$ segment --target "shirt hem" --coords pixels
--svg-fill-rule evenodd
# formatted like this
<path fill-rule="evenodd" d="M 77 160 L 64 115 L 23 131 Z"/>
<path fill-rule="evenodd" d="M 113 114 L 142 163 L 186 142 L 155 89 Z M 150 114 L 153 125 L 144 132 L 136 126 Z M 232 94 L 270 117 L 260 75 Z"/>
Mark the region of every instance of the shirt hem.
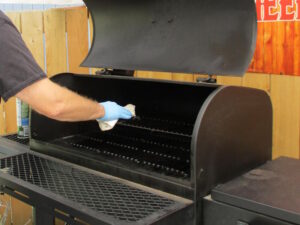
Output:
<path fill-rule="evenodd" d="M 28 79 L 17 85 L 17 86 L 10 90 L 2 94 L 2 98 L 3 98 L 5 102 L 10 98 L 15 95 L 19 92 L 25 88 L 38 81 L 44 79 L 48 77 L 43 73 L 39 73 L 41 74 L 36 74 L 39 76 L 33 76 L 33 78 Z"/>

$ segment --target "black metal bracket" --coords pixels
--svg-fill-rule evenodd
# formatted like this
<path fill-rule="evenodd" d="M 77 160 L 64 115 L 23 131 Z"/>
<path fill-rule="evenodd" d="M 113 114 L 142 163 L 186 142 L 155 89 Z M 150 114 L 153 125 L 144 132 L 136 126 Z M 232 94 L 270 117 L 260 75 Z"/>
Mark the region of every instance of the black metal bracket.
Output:
<path fill-rule="evenodd" d="M 134 70 L 126 70 L 114 69 L 102 68 L 104 69 L 97 70 L 95 74 L 98 75 L 109 75 L 124 76 L 128 76 L 132 77 L 134 74 Z"/>
<path fill-rule="evenodd" d="M 40 208 L 34 208 L 34 214 L 33 212 L 34 218 L 34 224 L 37 225 L 51 225 L 55 224 L 55 221 L 54 216 L 46 212 Z"/>
<path fill-rule="evenodd" d="M 214 76 L 213 78 L 213 75 L 207 75 L 209 76 L 204 78 L 202 77 L 198 77 L 196 80 L 197 83 L 209 83 L 214 84 L 218 81 L 217 80 Z"/>

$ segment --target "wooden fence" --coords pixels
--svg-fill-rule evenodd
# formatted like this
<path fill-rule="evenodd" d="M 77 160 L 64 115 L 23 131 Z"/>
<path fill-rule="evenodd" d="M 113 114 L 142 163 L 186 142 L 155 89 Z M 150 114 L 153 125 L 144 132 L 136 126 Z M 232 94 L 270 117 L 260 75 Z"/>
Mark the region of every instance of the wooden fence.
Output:
<path fill-rule="evenodd" d="M 258 24 L 256 50 L 249 69 L 250 72 L 258 72 L 276 74 L 281 74 L 296 75 L 300 76 L 300 21 L 280 21 L 276 22 L 259 22 Z"/>
<path fill-rule="evenodd" d="M 249 69 L 249 71 L 276 74 L 300 75 L 300 0 L 276 0 L 272 1 L 256 0 L 257 16 L 258 22 L 256 51 Z"/>
<path fill-rule="evenodd" d="M 82 73 L 87 74 L 95 70 L 91 69 L 78 67 L 87 54 L 92 34 L 92 27 L 91 20 L 85 7 L 80 8 L 62 9 L 58 9 L 42 11 L 15 13 L 8 13 L 9 16 L 20 31 L 26 43 L 42 68 L 46 70 L 49 76 L 62 72 Z M 248 73 L 242 78 L 232 77 L 216 77 L 219 84 L 244 86 L 258 88 L 262 89 L 269 93 L 272 99 L 274 114 L 273 145 L 274 158 L 282 155 L 300 158 L 300 76 L 289 76 L 268 74 Z M 2 100 L 0 111 L 0 134 L 16 132 L 16 120 L 15 99 L 11 98 L 5 105 Z M 143 77 L 163 79 L 181 80 L 194 82 L 198 75 L 197 74 L 189 75 L 174 73 L 165 73 L 136 71 L 136 77 Z M 262 37 L 257 38 L 265 40 L 264 43 L 268 43 L 267 38 L 278 39 L 277 33 L 268 34 L 264 33 Z M 265 61 L 272 55 L 273 51 L 267 50 L 268 54 L 262 54 Z M 294 55 L 299 54 L 300 48 L 290 50 Z M 276 50 L 280 49 L 280 45 L 276 46 Z M 287 74 L 290 71 L 282 71 Z"/>

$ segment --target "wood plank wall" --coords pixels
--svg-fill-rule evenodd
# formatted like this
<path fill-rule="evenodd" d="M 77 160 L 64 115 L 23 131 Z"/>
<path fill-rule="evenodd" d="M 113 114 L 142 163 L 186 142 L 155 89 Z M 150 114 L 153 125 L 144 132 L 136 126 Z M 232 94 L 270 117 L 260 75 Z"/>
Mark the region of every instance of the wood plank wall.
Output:
<path fill-rule="evenodd" d="M 264 69 L 272 69 L 273 73 L 247 73 L 244 78 L 228 77 L 217 77 L 218 83 L 226 85 L 235 85 L 259 88 L 267 91 L 272 98 L 274 113 L 273 147 L 274 157 L 282 155 L 300 158 L 300 76 L 294 76 L 274 75 L 275 72 L 279 73 L 287 73 L 296 71 L 300 68 L 299 64 L 299 60 L 291 62 L 287 60 L 293 55 L 293 59 L 299 58 L 300 53 L 299 42 L 299 22 L 294 22 L 294 26 L 286 22 L 279 22 L 277 23 L 259 23 L 258 44 L 262 47 L 257 49 L 254 59 L 249 68 L 254 71 L 264 71 Z M 92 34 L 92 29 L 91 20 L 85 7 L 49 10 L 41 12 L 38 11 L 34 12 L 10 13 L 8 14 L 19 29 L 26 43 L 38 62 L 40 66 L 46 70 L 49 76 L 63 72 L 71 72 L 88 74 L 90 69 L 78 67 L 87 54 Z M 16 132 L 15 106 L 15 99 L 12 99 L 7 103 L 0 105 L 0 134 Z M 194 82 L 196 78 L 204 75 L 192 74 L 188 75 L 175 73 L 166 73 L 137 71 L 136 76 L 141 77 L 176 80 Z M 287 38 L 287 33 L 293 31 L 293 44 Z M 285 54 L 284 48 L 288 49 L 288 57 L 281 57 Z M 284 29 L 284 36 L 283 38 L 280 30 Z M 95 72 L 95 68 L 91 71 Z"/>
<path fill-rule="evenodd" d="M 300 75 L 300 21 L 281 21 L 277 22 L 258 22 L 257 37 L 256 50 L 253 58 L 249 68 L 249 72 L 253 72 L 273 74 L 281 74 L 296 75 Z"/>
<path fill-rule="evenodd" d="M 73 71 L 77 73 L 86 74 L 90 73 L 88 68 L 78 67 L 84 59 L 87 54 L 89 46 L 88 45 L 89 41 L 88 28 L 88 15 L 86 10 L 79 10 L 76 8 L 72 9 L 66 10 L 66 28 L 68 36 L 68 47 L 69 71 Z"/>

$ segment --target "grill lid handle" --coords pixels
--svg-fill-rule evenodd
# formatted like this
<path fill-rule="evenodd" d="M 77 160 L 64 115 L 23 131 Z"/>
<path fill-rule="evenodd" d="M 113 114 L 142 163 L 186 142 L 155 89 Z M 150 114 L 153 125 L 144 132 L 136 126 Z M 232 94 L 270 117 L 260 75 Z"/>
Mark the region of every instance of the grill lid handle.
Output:
<path fill-rule="evenodd" d="M 144 70 L 174 72 L 228 75 L 243 75 L 248 67 L 255 49 L 257 26 L 255 5 L 254 0 L 152 0 L 84 0 L 92 15 L 94 24 L 94 35 L 92 47 L 82 66 L 91 67 L 99 67 L 129 70 Z"/>

